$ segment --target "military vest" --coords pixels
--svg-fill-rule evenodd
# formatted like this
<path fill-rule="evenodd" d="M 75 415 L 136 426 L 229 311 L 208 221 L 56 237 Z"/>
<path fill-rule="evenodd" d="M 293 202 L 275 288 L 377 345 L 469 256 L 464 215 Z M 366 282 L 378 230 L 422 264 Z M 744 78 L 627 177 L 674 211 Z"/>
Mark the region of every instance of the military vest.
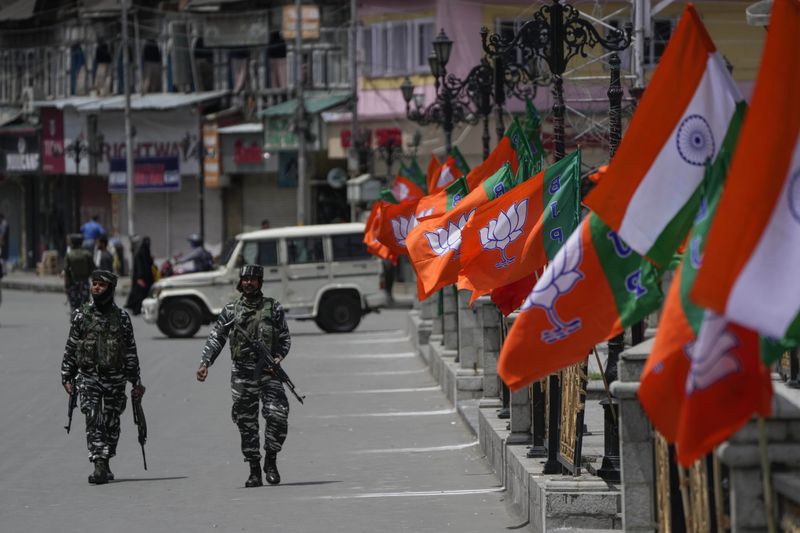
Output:
<path fill-rule="evenodd" d="M 263 297 L 261 305 L 257 308 L 251 308 L 243 304 L 240 298 L 234 305 L 234 321 L 246 331 L 253 340 L 261 339 L 265 344 L 273 355 L 276 342 L 277 330 L 274 323 L 274 308 L 275 302 L 272 298 Z M 247 362 L 256 360 L 256 354 L 249 350 L 245 349 L 247 345 L 245 339 L 237 330 L 233 328 L 230 341 L 232 360 L 236 362 Z"/>
<path fill-rule="evenodd" d="M 124 357 L 124 345 L 122 321 L 120 311 L 115 308 L 107 314 L 99 315 L 93 309 L 90 304 L 85 304 L 82 308 L 83 318 L 83 336 L 77 345 L 77 363 L 79 368 L 96 368 L 101 371 L 117 371 L 122 369 Z"/>
<path fill-rule="evenodd" d="M 73 281 L 84 281 L 88 279 L 94 266 L 90 252 L 88 250 L 80 249 L 71 250 L 67 255 L 69 271 Z"/>

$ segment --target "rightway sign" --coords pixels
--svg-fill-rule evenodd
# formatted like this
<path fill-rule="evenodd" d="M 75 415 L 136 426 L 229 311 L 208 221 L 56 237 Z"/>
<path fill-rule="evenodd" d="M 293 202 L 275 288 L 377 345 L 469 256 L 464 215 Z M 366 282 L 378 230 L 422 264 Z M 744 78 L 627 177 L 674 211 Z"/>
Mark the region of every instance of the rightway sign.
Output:
<path fill-rule="evenodd" d="M 136 158 L 134 162 L 134 186 L 135 192 L 176 192 L 181 190 L 181 180 L 179 168 L 179 162 L 177 157 L 151 157 L 149 158 Z M 110 160 L 109 187 L 109 193 L 127 193 L 126 159 L 122 158 L 115 158 Z"/>

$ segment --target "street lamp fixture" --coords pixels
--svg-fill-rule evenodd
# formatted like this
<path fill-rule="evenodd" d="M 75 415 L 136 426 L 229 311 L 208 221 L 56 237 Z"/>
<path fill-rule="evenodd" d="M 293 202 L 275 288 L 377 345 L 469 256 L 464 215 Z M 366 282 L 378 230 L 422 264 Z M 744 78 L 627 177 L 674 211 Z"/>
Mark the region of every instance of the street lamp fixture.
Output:
<path fill-rule="evenodd" d="M 438 35 L 433 42 L 433 49 L 436 56 L 443 69 L 444 69 L 449 61 L 450 55 L 452 49 L 453 43 L 445 33 L 443 27 Z"/>
<path fill-rule="evenodd" d="M 404 100 L 408 105 L 414 96 L 414 86 L 410 79 L 407 76 L 401 85 L 401 89 Z"/>

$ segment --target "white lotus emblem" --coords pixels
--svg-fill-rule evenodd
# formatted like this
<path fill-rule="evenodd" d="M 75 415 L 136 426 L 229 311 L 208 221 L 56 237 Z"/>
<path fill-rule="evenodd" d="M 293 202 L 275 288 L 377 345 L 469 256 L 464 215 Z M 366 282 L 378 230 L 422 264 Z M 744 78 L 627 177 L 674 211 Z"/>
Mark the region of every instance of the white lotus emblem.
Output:
<path fill-rule="evenodd" d="M 398 216 L 390 220 L 395 239 L 398 245 L 402 247 L 407 247 L 406 240 L 408 235 L 419 223 L 418 217 L 427 216 L 432 212 L 432 209 L 422 211 L 416 216 L 413 214 L 407 217 Z"/>
<path fill-rule="evenodd" d="M 723 317 L 707 311 L 696 341 L 688 343 L 684 348 L 685 353 L 690 358 L 691 364 L 686 383 L 686 392 L 688 396 L 696 391 L 709 388 L 729 375 L 740 371 L 742 366 L 738 355 L 734 350 L 740 346 L 740 341 L 733 331 L 729 330 L 727 320 Z"/>
<path fill-rule="evenodd" d="M 396 182 L 392 187 L 392 192 L 396 200 L 402 201 L 408 197 L 410 191 L 408 187 L 405 183 L 401 182 Z"/>
<path fill-rule="evenodd" d="M 523 234 L 522 229 L 526 221 L 528 201 L 527 199 L 518 204 L 514 203 L 509 207 L 507 211 L 501 211 L 498 217 L 489 221 L 488 225 L 480 230 L 480 239 L 482 247 L 486 250 L 499 249 L 501 253 L 502 258 L 500 262 L 495 264 L 497 268 L 504 268 L 514 262 L 515 257 L 506 257 L 505 248 L 512 242 L 518 238 Z"/>
<path fill-rule="evenodd" d="M 454 181 L 455 177 L 452 172 L 450 165 L 447 165 L 442 168 L 436 186 L 438 188 L 442 188 L 448 185 Z"/>
<path fill-rule="evenodd" d="M 554 329 L 541 332 L 541 338 L 543 342 L 550 344 L 564 339 L 581 329 L 582 322 L 579 317 L 566 322 L 561 319 L 556 312 L 554 307 L 558 298 L 562 295 L 570 292 L 579 280 L 584 279 L 583 273 L 578 269 L 582 262 L 582 249 L 581 232 L 579 227 L 570 238 L 578 240 L 575 246 L 569 241 L 561 248 L 552 262 L 547 268 L 531 293 L 522 304 L 521 310 L 525 311 L 534 306 L 543 308 Z"/>
<path fill-rule="evenodd" d="M 461 244 L 461 231 L 469 219 L 474 214 L 475 208 L 469 212 L 461 216 L 455 223 L 449 222 L 448 226 L 437 228 L 432 232 L 426 232 L 425 235 L 431 248 L 437 255 L 441 256 L 452 250 L 457 254 Z"/>

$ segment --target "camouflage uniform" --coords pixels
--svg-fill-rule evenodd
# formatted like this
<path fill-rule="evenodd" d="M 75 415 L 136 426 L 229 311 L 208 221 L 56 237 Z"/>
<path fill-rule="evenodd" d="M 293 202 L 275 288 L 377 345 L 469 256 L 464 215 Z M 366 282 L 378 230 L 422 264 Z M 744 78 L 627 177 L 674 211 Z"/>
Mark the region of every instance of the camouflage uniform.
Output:
<path fill-rule="evenodd" d="M 130 318 L 128 314 L 111 301 L 104 312 L 99 309 L 94 302 L 85 304 L 73 312 L 68 340 L 66 345 L 61 368 L 62 384 L 74 380 L 74 385 L 80 393 L 80 409 L 86 418 L 86 435 L 89 458 L 93 463 L 98 459 L 107 460 L 115 455 L 120 432 L 120 416 L 126 406 L 125 382 L 129 380 L 134 385 L 141 384 L 139 361 Z"/>
<path fill-rule="evenodd" d="M 288 355 L 291 339 L 283 308 L 273 299 L 261 296 L 254 301 L 242 296 L 235 301 L 226 305 L 220 314 L 204 346 L 201 364 L 207 367 L 211 366 L 221 352 L 230 334 L 232 359 L 231 384 L 233 401 L 232 412 L 233 422 L 238 426 L 241 436 L 241 448 L 245 462 L 260 462 L 258 410 L 260 398 L 262 415 L 266 420 L 264 450 L 269 455 L 278 454 L 287 436 L 289 406 L 282 382 L 266 372 L 257 380 L 253 378 L 257 358 L 235 330 L 231 333 L 234 320 L 253 337 L 259 336 L 271 350 L 271 355 L 284 358 Z"/>
<path fill-rule="evenodd" d="M 91 273 L 95 268 L 91 254 L 88 250 L 78 248 L 70 250 L 65 259 L 64 276 L 66 293 L 70 307 L 73 312 L 90 299 L 89 284 L 89 277 Z"/>

